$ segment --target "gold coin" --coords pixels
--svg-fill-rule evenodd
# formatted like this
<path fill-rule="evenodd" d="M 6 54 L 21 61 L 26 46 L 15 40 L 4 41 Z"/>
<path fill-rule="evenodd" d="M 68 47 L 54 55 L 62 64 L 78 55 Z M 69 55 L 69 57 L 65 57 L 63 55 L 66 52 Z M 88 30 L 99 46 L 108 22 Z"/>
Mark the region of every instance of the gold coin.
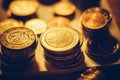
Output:
<path fill-rule="evenodd" d="M 47 27 L 47 26 L 46 22 L 38 18 L 34 18 L 34 19 L 29 20 L 25 23 L 25 27 L 29 28 L 30 29 L 36 34 L 38 35 L 46 31 Z"/>
<path fill-rule="evenodd" d="M 5 31 L 8 29 L 15 27 L 23 26 L 23 22 L 15 20 L 16 19 L 8 18 L 10 19 L 6 19 L 1 22 L 0 23 L 0 29 L 1 27 L 0 31 L 0 35 Z"/>
<path fill-rule="evenodd" d="M 72 49 L 78 44 L 79 40 L 79 35 L 78 34 L 74 29 L 66 27 L 56 27 L 52 28 L 49 28 L 46 32 L 41 35 L 41 42 L 42 46 L 50 51 L 57 52 L 68 51 Z"/>
<path fill-rule="evenodd" d="M 88 28 L 93 29 L 97 29 L 101 28 L 105 26 L 107 22 L 107 19 L 105 15 L 99 12 L 89 12 L 87 13 L 82 16 L 82 20 L 81 20 L 83 25 Z"/>
<path fill-rule="evenodd" d="M 39 6 L 38 1 L 32 0 L 15 0 L 17 1 L 12 1 L 9 7 L 11 12 L 15 15 L 20 16 L 27 16 L 35 13 L 38 8 L 38 4 Z"/>
<path fill-rule="evenodd" d="M 62 17 L 56 17 L 52 19 L 50 19 L 50 21 L 48 23 L 48 27 L 61 26 L 69 26 L 70 24 L 70 20 L 66 18 Z"/>
<path fill-rule="evenodd" d="M 72 3 L 68 2 L 59 2 L 55 4 L 53 8 L 55 13 L 59 15 L 67 16 L 73 14 L 75 12 L 76 8 Z"/>
<path fill-rule="evenodd" d="M 34 33 L 34 32 L 27 28 L 23 27 L 14 27 L 16 28 L 11 28 L 5 31 L 1 36 L 1 42 L 2 46 L 3 46 L 9 49 L 16 49 L 14 50 L 22 49 L 26 48 L 30 46 L 36 41 L 36 37 Z"/>

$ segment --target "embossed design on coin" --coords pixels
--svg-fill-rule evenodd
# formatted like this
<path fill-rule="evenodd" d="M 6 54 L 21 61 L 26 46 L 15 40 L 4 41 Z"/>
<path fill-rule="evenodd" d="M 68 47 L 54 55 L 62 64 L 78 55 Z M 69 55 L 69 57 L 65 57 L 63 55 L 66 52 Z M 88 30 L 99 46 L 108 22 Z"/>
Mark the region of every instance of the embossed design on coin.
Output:
<path fill-rule="evenodd" d="M 98 29 L 102 27 L 104 27 L 107 22 L 107 19 L 104 15 L 104 14 L 97 12 L 91 12 L 84 14 L 82 18 L 82 24 L 87 27 L 93 29 Z"/>
<path fill-rule="evenodd" d="M 49 28 L 46 32 L 41 35 L 41 43 L 43 47 L 51 51 L 58 51 L 59 52 L 64 51 L 68 51 L 72 49 L 77 45 L 79 40 L 79 36 L 77 32 L 73 29 L 69 27 L 51 27 L 53 28 Z"/>
<path fill-rule="evenodd" d="M 58 48 L 56 47 L 60 48 L 61 47 L 65 47 L 71 44 L 74 39 L 73 35 L 71 35 L 73 34 L 68 31 L 60 29 L 61 30 L 54 30 L 47 33 L 49 34 L 47 34 L 45 39 L 48 45 L 52 46 Z"/>
<path fill-rule="evenodd" d="M 13 44 L 22 44 L 26 42 L 27 42 L 27 41 L 29 38 L 27 34 L 27 33 L 19 31 L 14 31 L 16 32 L 11 32 L 10 34 L 6 35 L 6 41 L 7 39 L 8 43 Z"/>
<path fill-rule="evenodd" d="M 14 28 L 9 29 L 2 34 L 1 39 L 1 44 L 10 49 L 22 49 L 28 47 L 34 43 L 36 38 L 34 33 L 32 33 L 34 32 L 29 29 L 24 27 L 16 27 Z"/>

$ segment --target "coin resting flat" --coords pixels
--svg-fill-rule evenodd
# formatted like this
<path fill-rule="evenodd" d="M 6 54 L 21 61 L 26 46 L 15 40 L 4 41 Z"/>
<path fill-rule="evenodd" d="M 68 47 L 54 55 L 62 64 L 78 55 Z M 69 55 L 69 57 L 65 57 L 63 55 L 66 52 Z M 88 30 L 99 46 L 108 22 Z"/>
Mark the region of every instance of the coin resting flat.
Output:
<path fill-rule="evenodd" d="M 49 20 L 48 23 L 48 27 L 52 27 L 57 26 L 55 27 L 60 26 L 58 27 L 63 26 L 69 26 L 70 24 L 70 20 L 64 17 L 56 17 L 54 18 Z"/>
<path fill-rule="evenodd" d="M 74 13 L 76 9 L 76 8 L 72 3 L 68 2 L 60 2 L 56 3 L 53 7 L 55 13 L 59 15 L 66 16 L 68 16 Z"/>
<path fill-rule="evenodd" d="M 39 4 L 38 3 L 38 2 L 34 0 L 35 1 L 31 0 L 15 0 L 17 1 L 12 1 L 9 7 L 11 12 L 12 12 L 12 14 L 19 16 L 27 16 L 35 13 L 37 9 Z"/>
<path fill-rule="evenodd" d="M 53 27 L 55 28 L 51 28 L 46 31 L 46 32 L 41 35 L 41 43 L 43 47 L 51 51 L 56 52 L 69 51 L 70 50 L 77 45 L 79 41 L 79 37 L 78 33 L 74 30 L 70 28 L 64 27 Z"/>
<path fill-rule="evenodd" d="M 0 29 L 1 27 L 0 31 L 0 35 L 5 31 L 8 29 L 15 27 L 23 26 L 23 22 L 15 20 L 16 19 L 9 18 L 7 19 L 6 19 L 1 22 L 0 23 Z"/>
<path fill-rule="evenodd" d="M 28 20 L 25 24 L 25 28 L 26 27 L 34 31 L 34 33 L 38 35 L 44 32 L 45 30 L 46 32 L 47 26 L 48 25 L 44 22 L 46 21 L 42 21 L 44 20 L 37 18 L 32 19 Z"/>

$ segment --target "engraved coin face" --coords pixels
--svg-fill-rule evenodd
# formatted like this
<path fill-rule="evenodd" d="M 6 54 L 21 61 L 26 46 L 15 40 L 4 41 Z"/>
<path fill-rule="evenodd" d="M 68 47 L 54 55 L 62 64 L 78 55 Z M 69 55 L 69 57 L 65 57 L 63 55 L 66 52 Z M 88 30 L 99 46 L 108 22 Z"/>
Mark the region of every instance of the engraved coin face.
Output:
<path fill-rule="evenodd" d="M 65 27 L 56 27 L 48 29 L 45 33 L 42 34 L 41 39 L 41 43 L 43 46 L 45 48 L 52 51 L 63 51 L 70 50 L 77 45 L 77 44 L 79 40 L 79 36 L 77 32 L 71 28 Z"/>
<path fill-rule="evenodd" d="M 61 26 L 69 26 L 70 24 L 70 20 L 66 18 L 62 17 L 56 17 L 52 19 L 48 22 L 48 27 Z"/>
<path fill-rule="evenodd" d="M 34 34 L 30 29 L 23 27 L 15 27 L 17 28 L 13 28 L 9 29 L 2 34 L 1 39 L 1 44 L 9 49 L 23 49 L 32 45 L 34 42 L 36 38 Z"/>
<path fill-rule="evenodd" d="M 37 9 L 38 7 L 38 2 L 34 0 L 15 0 L 17 1 L 12 1 L 9 7 L 12 13 L 18 16 L 25 16 L 33 14 Z"/>
<path fill-rule="evenodd" d="M 58 29 L 48 32 L 45 38 L 47 44 L 51 46 L 56 48 L 60 48 L 65 47 L 71 44 L 73 42 L 71 41 L 75 39 L 74 38 L 73 34 L 66 30 Z"/>
<path fill-rule="evenodd" d="M 45 30 L 46 32 L 47 26 L 46 22 L 38 18 L 34 18 L 34 19 L 29 20 L 25 23 L 25 27 L 26 27 L 34 31 L 35 34 L 40 34 L 44 32 Z"/>
<path fill-rule="evenodd" d="M 68 2 L 59 2 L 55 4 L 53 8 L 56 14 L 61 15 L 67 16 L 73 14 L 71 13 L 75 12 L 76 8 L 72 3 Z"/>
<path fill-rule="evenodd" d="M 15 20 L 16 19 L 8 18 L 10 19 L 6 19 L 1 22 L 0 23 L 0 29 L 1 27 L 0 31 L 0 35 L 5 31 L 8 29 L 15 27 L 23 26 L 23 22 Z"/>
<path fill-rule="evenodd" d="M 105 15 L 99 12 L 90 12 L 85 14 L 84 14 L 82 18 L 82 24 L 86 27 L 92 29 L 97 29 L 101 28 L 105 26 L 107 22 L 107 18 L 104 16 Z"/>

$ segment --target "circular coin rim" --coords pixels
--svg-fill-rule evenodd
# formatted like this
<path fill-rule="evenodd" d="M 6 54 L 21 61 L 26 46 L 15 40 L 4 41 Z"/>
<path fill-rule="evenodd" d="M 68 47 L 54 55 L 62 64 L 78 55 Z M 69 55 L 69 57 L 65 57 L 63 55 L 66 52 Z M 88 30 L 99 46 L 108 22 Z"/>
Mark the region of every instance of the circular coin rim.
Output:
<path fill-rule="evenodd" d="M 88 29 L 95 30 L 101 29 L 105 27 L 105 25 L 106 25 L 109 23 L 107 22 L 110 22 L 112 18 L 112 14 L 107 10 L 103 8 L 99 7 L 94 7 L 90 8 L 84 11 L 83 13 L 79 19 L 79 21 L 81 25 L 82 26 Z M 102 14 L 106 17 L 107 21 L 106 24 L 103 25 L 104 26 L 102 26 L 95 28 L 87 27 L 82 23 L 82 19 L 85 14 L 92 12 L 93 11 L 94 12 L 98 12 Z M 105 14 L 106 14 L 106 15 L 105 16 Z"/>
<path fill-rule="evenodd" d="M 1 45 L 9 49 L 13 49 L 18 50 L 26 48 L 32 45 L 36 40 L 36 36 L 33 31 L 27 28 L 23 27 L 13 27 L 15 28 L 11 28 L 7 30 L 2 34 L 0 38 L 1 42 Z M 21 44 L 26 46 L 19 48 L 21 47 L 17 48 L 8 46 L 13 44 L 7 42 L 5 37 L 7 33 L 8 35 L 9 33 L 8 32 L 12 30 L 14 30 L 15 29 L 20 29 L 24 30 L 24 29 L 31 32 L 31 35 L 32 33 L 34 37 L 34 41 L 33 39 L 31 43 L 30 40 L 28 41 L 24 44 Z M 28 44 L 29 43 L 31 44 Z M 6 46 L 6 44 L 7 44 L 7 45 Z M 27 44 L 29 45 L 26 45 Z"/>
<path fill-rule="evenodd" d="M 54 52 L 55 50 L 55 52 L 68 51 L 76 46 L 79 41 L 79 35 L 78 34 L 74 29 L 65 27 L 55 27 L 53 28 L 49 28 L 46 32 L 41 35 L 41 43 L 43 47 L 49 50 Z M 51 46 L 46 43 L 45 38 L 48 33 L 53 30 L 55 30 L 56 29 L 61 29 L 66 30 L 72 33 L 74 38 L 73 42 L 69 45 L 65 47 L 60 48 L 56 48 Z"/>
<path fill-rule="evenodd" d="M 55 4 L 54 4 L 53 8 L 55 13 L 59 15 L 67 16 L 70 15 L 75 12 L 76 8 L 72 3 L 68 2 L 59 2 Z M 73 8 L 71 12 L 70 10 L 69 13 L 65 13 L 60 11 L 58 8 L 58 7 L 62 5 L 62 4 L 69 5 Z"/>
<path fill-rule="evenodd" d="M 45 30 L 46 32 L 47 27 L 47 23 L 43 20 L 38 18 L 34 18 L 32 19 L 31 19 L 25 22 L 25 27 L 26 27 L 30 29 L 33 31 L 34 31 L 34 33 L 38 35 L 44 32 Z M 37 29 L 39 30 L 40 29 L 42 30 L 40 31 L 36 31 L 35 33 L 35 30 L 33 30 L 34 29 L 30 27 L 34 27 L 37 28 L 36 26 L 31 26 L 31 23 L 35 23 L 33 22 L 37 22 L 41 23 L 41 21 L 44 25 L 45 26 Z"/>
<path fill-rule="evenodd" d="M 20 16 L 27 16 L 33 14 L 38 8 L 38 6 L 39 4 L 37 0 L 34 0 L 30 1 L 32 0 L 26 1 L 28 0 L 24 1 L 26 0 L 15 0 L 17 1 L 12 1 L 9 7 L 10 11 L 15 15 Z M 13 7 L 17 5 L 17 3 L 21 3 L 21 1 L 26 3 L 31 1 L 34 5 L 35 3 L 34 10 L 26 14 L 22 12 L 23 13 L 19 12 L 16 12 Z M 37 5 L 37 6 L 36 7 L 36 5 Z"/>

